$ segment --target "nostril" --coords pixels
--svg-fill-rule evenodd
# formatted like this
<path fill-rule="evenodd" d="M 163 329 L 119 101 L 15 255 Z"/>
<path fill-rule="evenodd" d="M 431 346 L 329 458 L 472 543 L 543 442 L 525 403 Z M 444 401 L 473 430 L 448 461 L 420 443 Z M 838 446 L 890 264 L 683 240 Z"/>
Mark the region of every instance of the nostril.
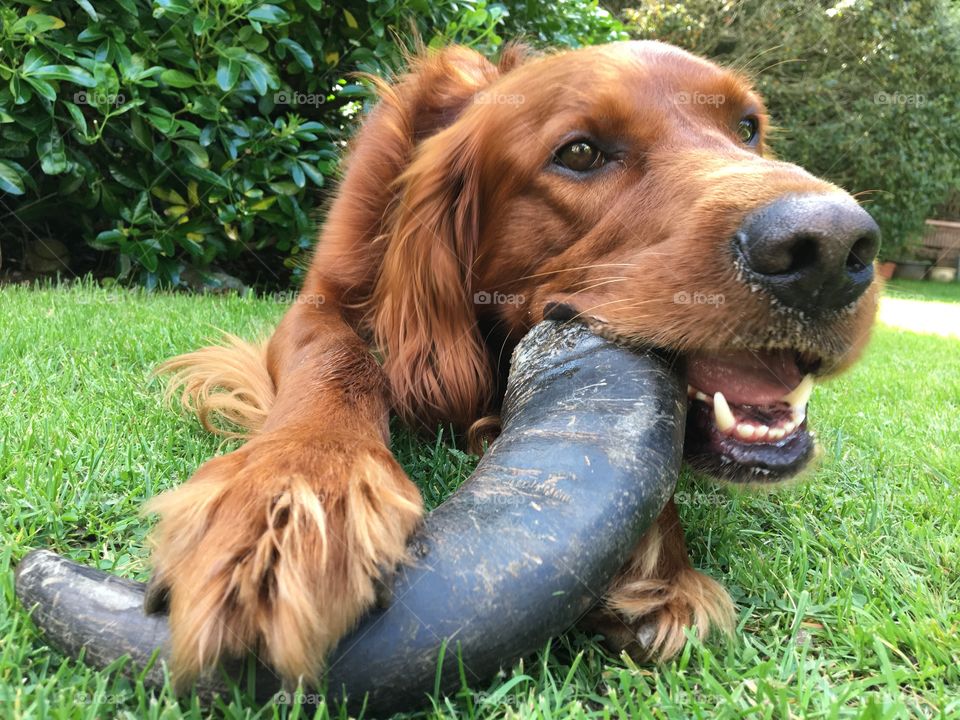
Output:
<path fill-rule="evenodd" d="M 857 273 L 863 270 L 871 264 L 876 253 L 876 242 L 875 238 L 868 236 L 861 236 L 853 245 L 846 259 L 846 270 L 850 273 Z"/>
<path fill-rule="evenodd" d="M 789 263 L 784 273 L 789 274 L 797 273 L 813 266 L 818 262 L 819 250 L 819 243 L 815 238 L 807 236 L 798 236 L 795 240 L 790 249 L 789 258 Z"/>

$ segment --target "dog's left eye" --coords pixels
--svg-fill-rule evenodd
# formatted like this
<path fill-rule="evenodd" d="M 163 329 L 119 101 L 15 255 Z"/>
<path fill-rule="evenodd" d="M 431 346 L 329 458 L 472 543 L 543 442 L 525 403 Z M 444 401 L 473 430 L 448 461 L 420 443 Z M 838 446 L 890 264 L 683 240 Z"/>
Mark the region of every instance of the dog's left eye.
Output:
<path fill-rule="evenodd" d="M 585 172 L 599 168 L 604 164 L 605 158 L 602 152 L 589 142 L 582 140 L 578 140 L 565 145 L 554 153 L 554 163 L 576 172 Z"/>
<path fill-rule="evenodd" d="M 749 116 L 739 121 L 737 132 L 740 141 L 747 145 L 751 145 L 755 143 L 758 137 L 759 129 L 759 122 L 754 116 Z"/>

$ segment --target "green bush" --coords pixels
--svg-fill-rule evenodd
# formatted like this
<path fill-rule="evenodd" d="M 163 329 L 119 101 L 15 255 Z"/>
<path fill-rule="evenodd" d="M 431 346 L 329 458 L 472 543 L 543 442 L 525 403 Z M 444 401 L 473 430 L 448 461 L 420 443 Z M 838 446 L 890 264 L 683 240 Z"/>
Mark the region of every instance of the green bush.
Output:
<path fill-rule="evenodd" d="M 699 0 L 680 3 L 650 0 L 623 12 L 632 35 L 667 40 L 753 74 L 777 127 L 772 144 L 779 157 L 799 164 L 857 194 L 876 218 L 883 231 L 882 257 L 897 257 L 921 233 L 925 218 L 934 216 L 953 188 L 960 186 L 960 7 L 950 0 L 807 2 L 803 0 L 735 0 L 721 3 Z"/>
<path fill-rule="evenodd" d="M 249 0 L 15 0 L 0 7 L 0 213 L 0 250 L 19 259 L 56 239 L 67 245 L 75 273 L 94 269 L 130 282 L 178 284 L 217 267 L 261 285 L 281 285 L 316 238 L 316 215 L 336 177 L 339 157 L 368 89 L 350 78 L 355 69 L 385 75 L 402 62 L 400 47 L 416 35 L 434 44 L 458 40 L 492 54 L 506 37 L 521 37 L 540 45 L 582 45 L 634 36 L 662 38 L 753 73 L 780 128 L 773 141 L 778 154 L 861 194 L 885 230 L 884 254 L 895 256 L 960 179 L 960 20 L 951 0 L 809 3 L 799 0 L 663 1 L 621 2 L 613 15 L 593 0 L 530 1 L 382 0 L 329 4 L 314 0 L 265 3 Z"/>
<path fill-rule="evenodd" d="M 276 285 L 316 238 L 313 215 L 336 172 L 340 151 L 369 89 L 349 79 L 354 70 L 384 75 L 401 62 L 400 47 L 416 35 L 434 43 L 458 40 L 492 52 L 501 42 L 500 31 L 574 44 L 618 38 L 619 25 L 592 0 L 569 0 L 553 5 L 529 2 L 517 5 L 517 19 L 508 25 L 509 7 L 483 0 L 384 0 L 330 4 L 317 0 L 291 0 L 274 4 L 244 0 L 100 0 L 25 0 L 0 7 L 0 201 L 16 220 L 0 227 L 6 247 L 23 248 L 41 238 L 57 238 L 68 245 L 80 272 L 107 258 L 107 274 L 152 285 L 182 283 L 185 269 L 204 271 L 213 265 L 267 285 Z M 85 245 L 99 252 L 84 263 Z"/>

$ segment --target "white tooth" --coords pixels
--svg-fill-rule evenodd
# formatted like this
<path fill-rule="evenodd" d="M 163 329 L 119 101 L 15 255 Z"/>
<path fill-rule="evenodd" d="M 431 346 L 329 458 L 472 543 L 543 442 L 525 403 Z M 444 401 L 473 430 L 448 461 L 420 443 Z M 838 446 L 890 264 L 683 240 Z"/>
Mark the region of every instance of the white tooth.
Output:
<path fill-rule="evenodd" d="M 796 427 L 800 426 L 805 418 L 806 406 L 792 406 L 791 423 Z"/>
<path fill-rule="evenodd" d="M 753 439 L 755 432 L 754 426 L 748 423 L 739 423 L 736 428 L 737 435 L 743 439 L 748 440 Z"/>
<path fill-rule="evenodd" d="M 789 435 L 797 428 L 796 424 L 791 420 L 786 423 L 783 427 L 785 434 Z"/>
<path fill-rule="evenodd" d="M 815 382 L 813 375 L 809 374 L 803 378 L 800 384 L 781 399 L 794 408 L 802 408 L 806 407 L 813 390 Z"/>
<path fill-rule="evenodd" d="M 767 438 L 773 440 L 778 440 L 783 438 L 786 434 L 784 429 L 780 428 L 773 428 L 768 431 Z"/>
<path fill-rule="evenodd" d="M 736 426 L 736 422 L 731 410 L 722 392 L 718 392 L 713 396 L 714 404 L 713 405 L 716 424 L 722 432 L 727 432 Z"/>
<path fill-rule="evenodd" d="M 688 396 L 692 396 L 695 392 L 695 388 L 691 385 L 688 384 L 687 389 Z"/>
<path fill-rule="evenodd" d="M 705 402 L 709 400 L 709 396 L 704 393 L 701 391 L 696 391 L 695 396 L 698 400 Z"/>
<path fill-rule="evenodd" d="M 764 425 L 760 425 L 755 430 L 755 439 L 762 439 L 766 437 L 769 431 L 769 427 Z"/>

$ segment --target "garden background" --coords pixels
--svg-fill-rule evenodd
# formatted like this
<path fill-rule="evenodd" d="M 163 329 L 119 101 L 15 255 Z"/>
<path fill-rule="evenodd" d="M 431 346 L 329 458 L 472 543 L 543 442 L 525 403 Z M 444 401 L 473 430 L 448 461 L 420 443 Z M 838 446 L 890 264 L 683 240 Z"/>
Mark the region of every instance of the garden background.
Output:
<path fill-rule="evenodd" d="M 7 0 L 0 4 L 0 718 L 293 718 L 313 715 L 297 705 L 258 705 L 243 686 L 205 710 L 196 697 L 176 698 L 169 685 L 155 693 L 116 666 L 96 672 L 50 648 L 13 595 L 13 567 L 30 549 L 42 547 L 123 577 L 145 580 L 149 574 L 143 501 L 186 480 L 208 457 L 230 448 L 162 404 L 162 384 L 150 374 L 160 361 L 210 342 L 223 329 L 251 339 L 270 331 L 285 310 L 337 179 L 340 154 L 371 94 L 350 72 L 391 73 L 416 35 L 431 45 L 461 41 L 495 54 L 505 40 L 520 37 L 537 46 L 579 45 L 629 37 L 664 38 L 752 74 L 779 127 L 772 140 L 777 153 L 856 192 L 884 228 L 883 258 L 909 257 L 928 217 L 960 220 L 955 191 L 960 170 L 960 12 L 956 2 L 791 1 L 595 3 L 584 0 L 497 3 L 412 0 L 251 2 L 242 0 Z M 488 681 L 469 681 L 455 696 L 427 698 L 422 718 L 956 718 L 960 708 L 960 284 L 895 280 L 886 286 L 872 343 L 851 372 L 816 389 L 810 407 L 822 453 L 818 467 L 795 486 L 771 494 L 737 492 L 683 471 L 676 496 L 694 564 L 729 589 L 738 607 L 733 640 L 690 641 L 680 658 L 660 666 L 610 655 L 594 639 L 574 630 Z M 391 447 L 432 508 L 462 482 L 476 462 L 441 427 L 432 441 L 396 430 Z M 257 292 L 197 295 L 182 288 L 256 288 Z"/>
<path fill-rule="evenodd" d="M 617 3 L 603 8 L 593 0 L 485 2 L 481 0 L 384 0 L 329 3 L 318 0 L 293 0 L 273 4 L 250 0 L 12 0 L 0 9 L 0 277 L 28 279 L 45 272 L 69 278 L 87 275 L 153 286 L 288 288 L 316 239 L 324 204 L 336 182 L 341 151 L 371 93 L 351 72 L 387 75 L 402 64 L 402 52 L 417 36 L 430 45 L 461 41 L 495 56 L 505 39 L 520 39 L 537 46 L 575 46 L 635 37 L 667 40 L 753 75 L 779 129 L 772 137 L 774 151 L 857 194 L 883 229 L 882 259 L 898 258 L 921 235 L 924 218 L 960 219 L 960 203 L 950 196 L 960 177 L 960 8 L 950 0 L 809 2 L 763 0 Z"/>

